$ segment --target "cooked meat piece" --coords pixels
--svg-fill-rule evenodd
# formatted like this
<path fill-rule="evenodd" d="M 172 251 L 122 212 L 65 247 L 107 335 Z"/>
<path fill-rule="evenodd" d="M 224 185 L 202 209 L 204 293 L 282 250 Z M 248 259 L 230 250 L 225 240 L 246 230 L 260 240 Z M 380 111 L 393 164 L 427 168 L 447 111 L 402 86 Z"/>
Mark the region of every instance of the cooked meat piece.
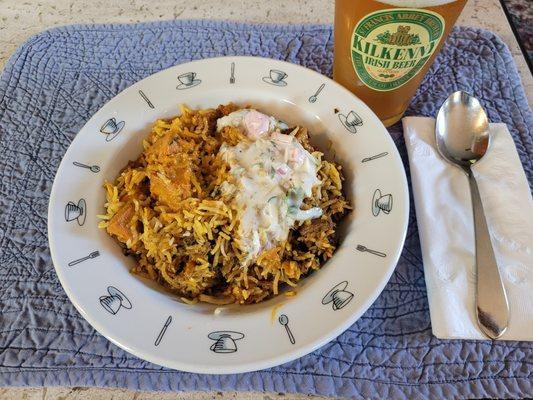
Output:
<path fill-rule="evenodd" d="M 120 242 L 125 243 L 129 240 L 134 238 L 134 233 L 131 227 L 131 221 L 133 216 L 135 212 L 135 208 L 133 202 L 128 202 L 112 217 L 107 227 L 107 232 L 112 235 L 114 235 Z"/>
<path fill-rule="evenodd" d="M 191 171 L 187 168 L 178 168 L 176 172 L 174 179 L 172 180 L 157 173 L 153 172 L 150 176 L 150 192 L 159 202 L 175 210 L 179 209 L 179 203 L 183 200 L 191 196 L 192 187 L 191 186 Z"/>

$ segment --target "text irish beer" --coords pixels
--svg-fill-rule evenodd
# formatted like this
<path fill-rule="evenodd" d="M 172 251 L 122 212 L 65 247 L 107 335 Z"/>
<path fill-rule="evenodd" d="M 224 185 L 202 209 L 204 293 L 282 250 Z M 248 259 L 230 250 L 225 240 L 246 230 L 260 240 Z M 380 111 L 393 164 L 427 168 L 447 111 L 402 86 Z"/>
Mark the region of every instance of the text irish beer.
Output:
<path fill-rule="evenodd" d="M 353 92 L 373 109 L 386 126 L 390 126 L 401 118 L 407 106 L 465 4 L 467 0 L 336 0 L 335 7 L 334 79 Z"/>

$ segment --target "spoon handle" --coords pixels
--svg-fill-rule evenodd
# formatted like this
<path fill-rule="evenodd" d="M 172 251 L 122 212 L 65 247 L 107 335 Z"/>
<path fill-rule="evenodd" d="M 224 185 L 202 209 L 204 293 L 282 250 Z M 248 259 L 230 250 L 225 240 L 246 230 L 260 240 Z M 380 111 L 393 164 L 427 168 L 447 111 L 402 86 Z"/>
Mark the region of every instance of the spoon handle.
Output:
<path fill-rule="evenodd" d="M 468 174 L 472 200 L 474 223 L 476 267 L 477 280 L 476 295 L 476 313 L 479 326 L 484 333 L 493 340 L 499 337 L 507 330 L 509 310 L 506 294 L 495 257 L 481 199 L 476 181 L 471 170 Z"/>
<path fill-rule="evenodd" d="M 316 92 L 315 95 L 316 98 L 318 96 L 325 86 L 324 82 L 323 85 L 322 83 Z"/>
<path fill-rule="evenodd" d="M 292 332 L 289 327 L 288 324 L 285 324 L 286 331 L 289 337 L 290 342 L 294 345 L 295 343 L 295 339 L 292 333 Z"/>
<path fill-rule="evenodd" d="M 90 169 L 90 166 L 77 162 L 73 162 L 74 165 L 80 167 Z"/>

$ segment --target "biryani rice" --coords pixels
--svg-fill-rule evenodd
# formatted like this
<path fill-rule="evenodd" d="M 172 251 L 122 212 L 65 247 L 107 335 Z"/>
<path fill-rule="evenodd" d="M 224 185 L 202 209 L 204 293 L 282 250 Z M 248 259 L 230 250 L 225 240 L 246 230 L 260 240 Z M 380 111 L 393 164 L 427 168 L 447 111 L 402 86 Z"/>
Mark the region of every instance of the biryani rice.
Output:
<path fill-rule="evenodd" d="M 180 116 L 167 120 L 157 120 L 143 144 L 144 150 L 137 160 L 129 163 L 115 180 L 104 184 L 107 200 L 99 227 L 104 229 L 123 246 L 125 254 L 134 256 L 138 264 L 131 271 L 157 282 L 178 295 L 187 303 L 206 302 L 220 305 L 232 303 L 247 304 L 260 302 L 280 293 L 282 286 L 295 288 L 300 280 L 331 258 L 336 247 L 336 225 L 350 208 L 342 190 L 343 177 L 341 166 L 334 162 L 323 159 L 323 155 L 310 145 L 307 130 L 302 127 L 288 129 L 285 133 L 292 132 L 305 149 L 321 163 L 317 174 L 322 184 L 313 188 L 313 195 L 305 199 L 302 208 L 320 207 L 323 211 L 320 218 L 295 223 L 285 241 L 259 254 L 252 263 L 246 263 L 239 236 L 239 209 L 220 188 L 223 183 L 231 180 L 230 168 L 218 153 L 223 143 L 233 146 L 247 139 L 238 128 L 228 126 L 217 133 L 216 120 L 238 109 L 234 104 L 227 104 L 214 109 L 192 110 L 182 106 Z"/>

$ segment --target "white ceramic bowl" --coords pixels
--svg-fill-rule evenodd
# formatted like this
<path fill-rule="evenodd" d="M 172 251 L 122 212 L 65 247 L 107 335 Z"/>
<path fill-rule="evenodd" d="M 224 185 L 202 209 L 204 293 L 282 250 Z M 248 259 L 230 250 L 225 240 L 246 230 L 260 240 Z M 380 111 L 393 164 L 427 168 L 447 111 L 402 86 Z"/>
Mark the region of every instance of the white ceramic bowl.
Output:
<path fill-rule="evenodd" d="M 383 289 L 395 267 L 404 242 L 408 218 L 408 191 L 404 169 L 398 153 L 386 129 L 368 107 L 349 92 L 331 80 L 306 68 L 281 61 L 250 57 L 226 57 L 202 60 L 176 66 L 153 75 L 129 87 L 103 106 L 86 124 L 73 141 L 63 159 L 56 176 L 50 198 L 48 222 L 50 247 L 55 268 L 66 293 L 82 315 L 100 333 L 125 350 L 153 363 L 185 371 L 204 373 L 235 373 L 267 368 L 298 358 L 320 347 L 347 329 L 367 310 Z M 346 176 L 345 189 L 354 209 L 340 227 L 341 242 L 334 256 L 321 270 L 302 280 L 295 297 L 280 296 L 255 306 L 227 306 L 217 316 L 210 305 L 186 305 L 154 284 L 128 273 L 135 260 L 124 256 L 119 246 L 106 232 L 97 228 L 97 214 L 104 213 L 105 194 L 102 185 L 105 180 L 113 180 L 128 161 L 136 158 L 142 150 L 141 144 L 155 119 L 177 116 L 181 102 L 192 108 L 206 108 L 229 102 L 252 106 L 288 122 L 308 127 L 314 144 L 342 164 Z"/>

